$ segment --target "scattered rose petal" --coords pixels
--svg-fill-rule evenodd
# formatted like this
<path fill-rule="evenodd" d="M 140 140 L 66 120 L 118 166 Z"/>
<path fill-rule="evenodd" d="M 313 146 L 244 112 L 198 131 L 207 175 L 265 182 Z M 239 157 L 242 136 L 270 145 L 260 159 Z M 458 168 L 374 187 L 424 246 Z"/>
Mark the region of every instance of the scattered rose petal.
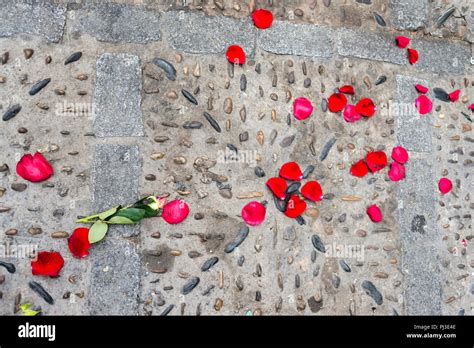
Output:
<path fill-rule="evenodd" d="M 350 174 L 357 177 L 361 177 L 365 176 L 368 172 L 369 170 L 364 160 L 360 160 L 352 165 L 350 170 Z"/>
<path fill-rule="evenodd" d="M 474 103 L 470 104 L 468 108 L 472 111 L 474 111 Z"/>
<path fill-rule="evenodd" d="M 428 88 L 420 84 L 416 84 L 415 87 L 419 93 L 420 93 L 424 94 L 428 92 L 429 90 Z"/>
<path fill-rule="evenodd" d="M 264 221 L 266 213 L 266 207 L 262 204 L 258 202 L 254 201 L 253 201 L 243 206 L 241 214 L 243 219 L 248 225 L 255 226 L 260 224 Z"/>
<path fill-rule="evenodd" d="M 162 216 L 165 221 L 170 224 L 177 224 L 181 222 L 188 216 L 189 212 L 189 207 L 186 202 L 180 199 L 176 199 L 167 203 L 163 207 Z"/>
<path fill-rule="evenodd" d="M 387 157 L 384 151 L 370 151 L 366 156 L 366 161 L 367 165 L 370 170 L 370 171 L 375 172 L 380 170 L 384 168 L 387 164 Z"/>
<path fill-rule="evenodd" d="M 272 12 L 269 11 L 264 9 L 256 9 L 252 14 L 252 19 L 256 27 L 263 29 L 269 28 L 272 24 L 273 18 Z"/>
<path fill-rule="evenodd" d="M 466 239 L 463 238 L 461 241 L 461 244 L 465 247 L 467 247 L 468 244 Z"/>
<path fill-rule="evenodd" d="M 285 191 L 287 187 L 287 184 L 285 180 L 281 178 L 277 177 L 274 177 L 269 179 L 266 183 L 266 184 L 275 196 L 281 200 L 284 200 L 286 196 Z"/>
<path fill-rule="evenodd" d="M 335 113 L 343 110 L 347 103 L 347 99 L 345 95 L 341 93 L 333 93 L 328 99 L 328 107 L 331 112 Z"/>
<path fill-rule="evenodd" d="M 309 117 L 313 111 L 313 107 L 310 101 L 304 97 L 300 97 L 295 99 L 293 107 L 293 113 L 296 119 L 301 120 L 303 120 Z"/>
<path fill-rule="evenodd" d="M 426 96 L 425 95 L 420 95 L 417 99 L 416 98 L 415 105 L 418 110 L 420 114 L 425 114 L 429 113 L 432 109 L 432 103 L 430 99 Z"/>
<path fill-rule="evenodd" d="M 91 245 L 88 238 L 89 232 L 89 228 L 76 228 L 68 239 L 68 247 L 71 252 L 75 257 L 82 258 L 88 255 L 88 250 Z"/>
<path fill-rule="evenodd" d="M 395 181 L 399 181 L 405 178 L 405 167 L 404 165 L 397 162 L 392 162 L 388 174 L 390 180 Z"/>
<path fill-rule="evenodd" d="M 301 194 L 307 199 L 313 201 L 321 201 L 323 198 L 323 194 L 321 186 L 318 182 L 313 180 L 314 181 L 309 181 L 302 186 L 301 190 Z"/>
<path fill-rule="evenodd" d="M 355 108 L 356 112 L 362 115 L 362 116 L 371 117 L 373 116 L 376 110 L 376 106 L 370 98 L 363 98 L 356 104 Z"/>
<path fill-rule="evenodd" d="M 339 88 L 339 90 L 340 93 L 351 94 L 352 96 L 355 92 L 354 87 L 351 85 L 345 85 Z"/>
<path fill-rule="evenodd" d="M 452 183 L 450 179 L 446 178 L 441 178 L 439 181 L 439 189 L 442 194 L 446 194 L 450 192 L 452 188 Z"/>
<path fill-rule="evenodd" d="M 449 98 L 451 102 L 455 102 L 459 100 L 460 92 L 462 92 L 458 89 L 459 90 L 456 90 L 449 94 Z"/>
<path fill-rule="evenodd" d="M 16 169 L 19 176 L 26 180 L 33 182 L 38 182 L 43 181 L 49 178 L 53 173 L 53 169 L 49 163 L 44 157 L 41 153 L 38 152 L 33 155 L 29 154 L 25 154 L 20 160 L 17 164 Z"/>
<path fill-rule="evenodd" d="M 413 65 L 414 64 L 418 61 L 419 56 L 418 51 L 414 49 L 409 48 L 407 49 L 408 53 L 408 57 L 409 63 Z"/>
<path fill-rule="evenodd" d="M 354 122 L 358 120 L 363 116 L 357 112 L 354 105 L 350 104 L 348 104 L 345 108 L 343 113 L 344 119 L 347 122 Z"/>
<path fill-rule="evenodd" d="M 32 275 L 37 275 L 55 277 L 59 275 L 59 273 L 62 268 L 64 264 L 64 260 L 59 252 L 52 252 L 42 251 L 37 254 L 36 260 L 31 262 Z"/>
<path fill-rule="evenodd" d="M 407 37 L 403 36 L 400 36 L 396 37 L 396 42 L 398 47 L 401 48 L 406 48 L 410 43 L 410 39 Z"/>
<path fill-rule="evenodd" d="M 284 164 L 283 164 L 280 170 L 280 171 L 279 175 L 283 178 L 287 179 L 288 180 L 301 180 L 302 178 L 302 172 L 299 166 L 296 162 L 288 162 Z"/>
<path fill-rule="evenodd" d="M 391 155 L 392 159 L 401 164 L 405 164 L 408 161 L 409 157 L 408 153 L 405 148 L 404 148 L 401 146 L 397 146 L 393 148 L 392 153 Z"/>
<path fill-rule="evenodd" d="M 297 195 L 291 195 L 286 208 L 285 215 L 291 218 L 295 218 L 299 216 L 305 211 L 306 207 L 306 202 L 303 200 Z"/>
<path fill-rule="evenodd" d="M 378 223 L 376 222 L 380 222 L 382 219 L 382 213 L 380 209 L 377 205 L 374 204 L 367 208 L 367 213 L 372 221 Z"/>
<path fill-rule="evenodd" d="M 228 47 L 226 54 L 226 56 L 229 62 L 233 64 L 239 64 L 241 65 L 245 63 L 246 59 L 245 53 L 244 51 L 240 46 L 236 45 L 232 45 Z"/>

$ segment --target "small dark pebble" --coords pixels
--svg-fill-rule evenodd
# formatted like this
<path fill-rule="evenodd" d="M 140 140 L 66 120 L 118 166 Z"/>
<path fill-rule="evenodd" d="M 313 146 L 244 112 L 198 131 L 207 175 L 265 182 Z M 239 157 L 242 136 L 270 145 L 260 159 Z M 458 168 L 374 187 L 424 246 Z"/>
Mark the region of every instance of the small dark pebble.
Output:
<path fill-rule="evenodd" d="M 382 16 L 377 13 L 378 12 L 373 12 L 373 15 L 376 21 L 380 26 L 385 27 L 386 25 L 386 23 Z"/>
<path fill-rule="evenodd" d="M 163 59 L 159 58 L 155 58 L 153 61 L 153 63 L 165 71 L 167 78 L 172 81 L 175 81 L 176 77 L 176 70 L 173 65 L 169 62 Z"/>
<path fill-rule="evenodd" d="M 319 159 L 320 161 L 324 161 L 328 155 L 329 153 L 329 152 L 335 143 L 336 142 L 336 138 L 331 138 L 330 140 L 326 142 L 326 143 L 323 147 L 322 151 L 321 151 Z"/>
<path fill-rule="evenodd" d="M 327 252 L 324 244 L 319 236 L 315 234 L 315 235 L 312 236 L 312 243 L 315 249 L 323 253 Z"/>
<path fill-rule="evenodd" d="M 29 284 L 29 287 L 41 297 L 48 303 L 52 305 L 53 303 L 54 305 L 54 301 L 50 294 L 38 283 L 34 281 L 31 281 L 27 284 Z"/>
<path fill-rule="evenodd" d="M 344 260 L 340 260 L 339 263 L 342 269 L 346 272 L 351 272 L 351 268 L 349 266 Z"/>
<path fill-rule="evenodd" d="M 285 194 L 291 194 L 298 191 L 301 185 L 301 183 L 299 182 L 294 182 L 288 186 L 285 191 Z"/>
<path fill-rule="evenodd" d="M 202 293 L 202 296 L 206 296 L 210 294 L 210 293 L 215 287 L 216 286 L 212 284 L 206 288 Z"/>
<path fill-rule="evenodd" d="M 291 135 L 282 139 L 280 143 L 280 146 L 284 148 L 289 147 L 293 142 L 295 138 L 295 135 Z"/>
<path fill-rule="evenodd" d="M 205 112 L 203 114 L 206 119 L 215 130 L 220 133 L 221 131 L 221 129 L 218 123 L 209 113 Z"/>
<path fill-rule="evenodd" d="M 245 257 L 242 255 L 238 258 L 237 262 L 238 266 L 242 267 L 245 261 Z"/>
<path fill-rule="evenodd" d="M 200 278 L 198 277 L 192 277 L 182 288 L 181 292 L 183 295 L 187 295 L 188 294 L 199 284 L 200 280 Z"/>
<path fill-rule="evenodd" d="M 261 167 L 257 166 L 256 166 L 254 170 L 256 176 L 262 178 L 260 177 L 265 177 L 265 173 L 263 169 Z"/>
<path fill-rule="evenodd" d="M 311 175 L 315 168 L 315 166 L 311 165 L 310 165 L 303 171 L 302 176 L 302 178 L 305 179 L 309 177 L 309 175 Z"/>
<path fill-rule="evenodd" d="M 440 15 L 436 21 L 436 26 L 439 27 L 443 25 L 451 16 L 455 11 L 456 9 L 456 7 L 451 7 L 442 14 Z"/>
<path fill-rule="evenodd" d="M 207 271 L 212 267 L 219 261 L 218 257 L 211 257 L 211 258 L 204 262 L 204 263 L 201 268 L 201 271 L 205 272 L 206 271 Z"/>
<path fill-rule="evenodd" d="M 225 145 L 230 149 L 230 150 L 235 152 L 237 155 L 238 151 L 238 150 L 235 146 L 235 145 L 229 143 Z"/>
<path fill-rule="evenodd" d="M 188 121 L 183 124 L 183 128 L 188 129 L 199 129 L 204 125 L 201 122 L 197 121 Z"/>
<path fill-rule="evenodd" d="M 379 85 L 385 83 L 387 81 L 387 77 L 385 75 L 381 75 L 383 76 L 378 77 L 374 83 L 375 85 Z"/>
<path fill-rule="evenodd" d="M 373 298 L 377 305 L 381 305 L 383 302 L 383 298 L 381 294 L 377 289 L 374 284 L 370 281 L 365 280 L 361 285 L 361 286 L 365 291 L 367 295 Z"/>
<path fill-rule="evenodd" d="M 281 200 L 275 196 L 274 197 L 274 202 L 276 207 L 280 212 L 284 212 L 286 211 L 286 207 L 288 202 L 288 199 L 284 200 Z"/>
<path fill-rule="evenodd" d="M 295 218 L 295 219 L 299 225 L 305 225 L 306 223 L 305 219 L 304 219 L 301 215 Z"/>
<path fill-rule="evenodd" d="M 67 65 L 74 62 L 78 61 L 82 56 L 82 52 L 75 52 L 67 58 L 64 64 L 65 65 Z"/>
<path fill-rule="evenodd" d="M 40 81 L 39 81 L 33 85 L 28 93 L 32 96 L 36 94 L 40 91 L 47 85 L 50 83 L 51 79 L 52 78 L 47 78 Z"/>
<path fill-rule="evenodd" d="M 243 226 L 239 231 L 237 235 L 234 239 L 234 240 L 227 244 L 224 249 L 225 253 L 229 253 L 233 252 L 235 248 L 239 246 L 247 237 L 249 233 L 249 229 L 248 226 Z"/>
<path fill-rule="evenodd" d="M 305 79 L 303 84 L 305 88 L 309 88 L 311 85 L 311 80 L 309 77 Z"/>
<path fill-rule="evenodd" d="M 246 91 L 247 85 L 247 79 L 245 74 L 242 74 L 240 80 L 240 90 L 242 91 Z"/>
<path fill-rule="evenodd" d="M 166 316 L 172 311 L 175 306 L 176 305 L 172 304 L 168 306 L 160 315 L 161 316 Z"/>
<path fill-rule="evenodd" d="M 436 98 L 444 102 L 450 102 L 449 94 L 443 89 L 441 88 L 435 87 L 433 90 L 433 92 Z"/>
<path fill-rule="evenodd" d="M 241 143 L 247 141 L 248 141 L 249 137 L 249 135 L 248 131 L 244 131 L 239 134 L 239 140 Z"/>
<path fill-rule="evenodd" d="M 3 116 L 3 121 L 7 121 L 11 119 L 17 115 L 21 110 L 22 108 L 19 104 L 15 104 L 6 111 Z"/>
<path fill-rule="evenodd" d="M 15 266 L 11 263 L 6 262 L 2 261 L 0 261 L 0 266 L 3 266 L 8 272 L 12 274 L 16 272 L 16 270 Z"/>
<path fill-rule="evenodd" d="M 186 90 L 182 89 L 181 91 L 183 96 L 190 102 L 195 105 L 198 105 L 198 103 L 197 101 L 191 93 Z"/>

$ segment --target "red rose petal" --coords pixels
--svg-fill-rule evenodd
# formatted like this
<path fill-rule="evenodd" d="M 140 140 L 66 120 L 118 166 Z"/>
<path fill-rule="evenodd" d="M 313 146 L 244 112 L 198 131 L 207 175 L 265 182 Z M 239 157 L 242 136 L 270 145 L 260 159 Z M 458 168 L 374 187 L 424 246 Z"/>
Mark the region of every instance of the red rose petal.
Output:
<path fill-rule="evenodd" d="M 340 93 L 351 94 L 352 96 L 355 92 L 354 87 L 350 85 L 345 85 L 339 88 L 339 90 Z"/>
<path fill-rule="evenodd" d="M 408 161 L 409 157 L 408 153 L 405 148 L 404 148 L 401 146 L 397 146 L 393 148 L 392 153 L 391 155 L 392 159 L 401 164 L 405 164 Z"/>
<path fill-rule="evenodd" d="M 397 162 L 392 162 L 388 174 L 390 180 L 395 181 L 399 181 L 405 178 L 405 167 L 404 165 Z"/>
<path fill-rule="evenodd" d="M 380 170 L 384 168 L 387 164 L 387 157 L 384 151 L 372 151 L 366 154 L 366 162 L 368 167 L 371 172 L 375 172 Z"/>
<path fill-rule="evenodd" d="M 367 213 L 372 221 L 378 223 L 376 222 L 380 222 L 382 219 L 382 213 L 380 209 L 377 205 L 373 205 L 367 208 Z"/>
<path fill-rule="evenodd" d="M 300 97 L 295 99 L 293 107 L 293 113 L 296 119 L 301 120 L 303 120 L 309 117 L 313 111 L 313 107 L 310 101 L 304 97 Z"/>
<path fill-rule="evenodd" d="M 472 111 L 474 111 L 474 102 L 473 104 L 471 104 L 467 107 Z"/>
<path fill-rule="evenodd" d="M 420 114 L 425 114 L 429 113 L 432 109 L 432 103 L 430 99 L 424 95 L 421 95 L 416 99 L 415 104 L 415 105 L 418 110 Z"/>
<path fill-rule="evenodd" d="M 439 181 L 439 189 L 442 194 L 446 194 L 450 192 L 453 186 L 451 180 L 447 178 L 441 178 Z"/>
<path fill-rule="evenodd" d="M 369 170 L 364 160 L 360 160 L 351 166 L 350 173 L 352 175 L 358 177 L 363 177 L 367 174 Z"/>
<path fill-rule="evenodd" d="M 244 220 L 248 225 L 255 226 L 260 224 L 264 221 L 266 213 L 266 207 L 262 204 L 258 202 L 254 201 L 252 201 L 245 205 L 242 209 L 241 215 Z"/>
<path fill-rule="evenodd" d="M 424 94 L 428 92 L 429 90 L 428 88 L 422 85 L 418 84 L 416 84 L 415 87 L 419 93 L 420 93 Z"/>
<path fill-rule="evenodd" d="M 323 194 L 322 189 L 320 185 L 317 181 L 307 181 L 309 182 L 305 183 L 301 189 L 301 193 L 305 198 L 310 200 L 313 201 L 321 201 L 323 198 Z"/>
<path fill-rule="evenodd" d="M 409 48 L 407 49 L 408 53 L 408 57 L 409 63 L 413 65 L 414 64 L 418 61 L 419 56 L 418 51 L 414 49 Z"/>
<path fill-rule="evenodd" d="M 233 64 L 239 64 L 241 65 L 245 63 L 246 59 L 245 53 L 244 51 L 240 46 L 236 45 L 232 45 L 228 47 L 226 54 L 226 56 L 229 62 Z"/>
<path fill-rule="evenodd" d="M 347 103 L 347 99 L 345 95 L 341 93 L 333 93 L 328 99 L 328 107 L 331 112 L 335 113 L 343 110 Z"/>
<path fill-rule="evenodd" d="M 280 171 L 279 175 L 283 178 L 287 179 L 288 180 L 301 180 L 302 178 L 302 172 L 299 166 L 296 162 L 288 162 L 284 164 L 283 164 L 280 170 Z"/>
<path fill-rule="evenodd" d="M 407 37 L 403 36 L 400 36 L 396 37 L 396 42 L 398 47 L 401 48 L 406 48 L 410 43 L 410 39 Z"/>
<path fill-rule="evenodd" d="M 165 221 L 170 224 L 177 224 L 181 222 L 188 216 L 189 212 L 189 207 L 185 201 L 180 199 L 175 200 L 171 201 L 163 206 L 162 216 Z"/>
<path fill-rule="evenodd" d="M 73 233 L 68 239 L 68 247 L 71 252 L 75 257 L 82 258 L 88 255 L 88 250 L 91 245 L 88 238 L 89 230 L 88 228 L 76 228 Z"/>
<path fill-rule="evenodd" d="M 455 102 L 459 100 L 460 92 L 462 92 L 458 89 L 459 90 L 456 90 L 449 94 L 449 98 L 451 102 Z"/>
<path fill-rule="evenodd" d="M 284 200 L 286 196 L 285 191 L 287 187 L 287 184 L 285 180 L 281 178 L 277 177 L 274 177 L 269 179 L 266 183 L 266 184 L 275 196 L 281 200 Z"/>
<path fill-rule="evenodd" d="M 372 100 L 369 98 L 364 98 L 360 100 L 359 101 L 355 107 L 356 112 L 357 112 L 362 115 L 368 117 L 372 117 L 376 111 L 376 107 Z"/>
<path fill-rule="evenodd" d="M 38 182 L 43 181 L 49 178 L 53 173 L 53 169 L 49 163 L 44 157 L 41 153 L 38 152 L 33 155 L 29 154 L 25 154 L 20 160 L 17 164 L 16 169 L 19 176 L 26 180 L 33 182 Z"/>
<path fill-rule="evenodd" d="M 290 199 L 289 199 L 285 213 L 285 215 L 291 218 L 295 218 L 299 216 L 305 211 L 306 207 L 306 202 L 303 200 L 297 195 L 291 195 Z"/>
<path fill-rule="evenodd" d="M 263 29 L 269 28 L 272 24 L 273 18 L 272 12 L 269 11 L 264 9 L 256 9 L 252 14 L 252 19 L 256 27 Z"/>
<path fill-rule="evenodd" d="M 59 273 L 62 268 L 64 264 L 64 260 L 59 252 L 52 252 L 42 251 L 37 254 L 36 260 L 31 262 L 32 275 L 37 275 L 55 277 L 59 275 Z"/>
<path fill-rule="evenodd" d="M 347 122 L 354 122 L 358 120 L 363 116 L 357 112 L 354 105 L 350 104 L 348 104 L 345 108 L 343 113 L 344 119 Z"/>

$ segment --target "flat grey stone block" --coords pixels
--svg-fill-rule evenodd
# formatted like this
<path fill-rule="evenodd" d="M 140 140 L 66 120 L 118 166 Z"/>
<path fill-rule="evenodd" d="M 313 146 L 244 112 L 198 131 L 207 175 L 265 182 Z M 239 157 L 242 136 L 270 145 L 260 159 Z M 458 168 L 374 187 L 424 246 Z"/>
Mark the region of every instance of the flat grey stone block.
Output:
<path fill-rule="evenodd" d="M 52 42 L 59 42 L 62 37 L 66 19 L 66 6 L 50 1 L 43 0 L 39 1 L 16 1 L 0 0 L 0 37 L 8 37 L 16 34 L 25 33 L 41 36 Z"/>
<path fill-rule="evenodd" d="M 331 58 L 333 53 L 333 43 L 331 37 L 334 32 L 331 28 L 309 24 L 297 24 L 280 21 L 275 21 L 269 29 L 263 30 L 259 33 L 258 44 L 264 50 L 272 53 L 281 54 L 296 55 L 312 57 Z"/>
<path fill-rule="evenodd" d="M 174 49 L 190 53 L 205 54 L 224 53 L 229 45 L 238 45 L 242 47 L 247 55 L 252 55 L 255 49 L 256 29 L 250 19 L 241 20 L 220 16 L 212 17 L 199 13 L 193 13 L 181 11 L 171 11 L 163 14 L 162 23 L 163 34 Z"/>
<path fill-rule="evenodd" d="M 138 146 L 131 146 L 100 144 L 95 147 L 92 171 L 92 206 L 94 212 L 101 212 L 118 205 L 125 205 L 133 203 L 138 199 L 138 187 L 141 168 Z M 112 238 L 117 235 L 124 236 L 136 235 L 139 231 L 139 225 L 117 225 L 109 227 L 108 238 Z"/>
<path fill-rule="evenodd" d="M 126 240 L 120 239 L 111 240 L 107 238 L 95 245 L 94 250 L 89 256 L 91 265 L 90 282 L 88 293 L 88 302 L 87 303 L 90 315 L 138 315 L 138 301 L 140 281 L 140 259 L 134 244 Z"/>
<path fill-rule="evenodd" d="M 340 55 L 386 62 L 402 65 L 407 64 L 407 55 L 406 51 L 397 47 L 395 43 L 395 37 L 391 35 L 359 31 L 343 28 L 345 29 L 339 29 L 337 35 L 337 50 Z"/>
<path fill-rule="evenodd" d="M 428 0 L 391 0 L 389 6 L 390 10 L 390 14 L 392 25 L 398 29 L 405 30 L 412 30 L 414 31 L 418 29 L 426 26 L 428 21 L 428 13 L 429 9 Z"/>
<path fill-rule="evenodd" d="M 148 10 L 143 7 L 111 3 L 95 4 L 84 6 L 70 12 L 69 17 L 72 23 L 72 33 L 86 33 L 94 37 L 99 41 L 112 42 L 124 42 L 145 44 L 149 42 L 158 41 L 161 39 L 160 25 L 160 14 L 158 11 Z"/>
<path fill-rule="evenodd" d="M 96 83 L 94 95 L 94 131 L 96 136 L 105 137 L 144 136 L 144 130 L 141 107 L 141 101 L 142 73 L 140 65 L 140 61 L 137 56 L 128 54 L 117 54 L 105 53 L 98 58 L 97 62 Z"/>
<path fill-rule="evenodd" d="M 460 42 L 456 43 L 440 39 L 435 39 L 431 40 L 413 40 L 411 46 L 419 51 L 419 59 L 415 66 L 417 69 L 426 70 L 437 73 L 460 74 L 464 73 L 465 69 L 465 66 L 470 64 L 471 54 L 471 49 L 468 44 Z"/>
<path fill-rule="evenodd" d="M 431 113 L 424 115 L 419 114 L 415 106 L 415 101 L 419 94 L 415 88 L 415 84 L 421 84 L 427 86 L 427 82 L 422 80 L 407 76 L 396 75 L 396 93 L 395 100 L 390 105 L 390 116 L 395 118 L 396 128 L 396 135 L 398 140 L 398 144 L 404 147 L 409 151 L 424 152 L 428 152 L 432 151 L 432 118 Z M 428 93 L 428 97 L 433 100 L 432 96 Z"/>

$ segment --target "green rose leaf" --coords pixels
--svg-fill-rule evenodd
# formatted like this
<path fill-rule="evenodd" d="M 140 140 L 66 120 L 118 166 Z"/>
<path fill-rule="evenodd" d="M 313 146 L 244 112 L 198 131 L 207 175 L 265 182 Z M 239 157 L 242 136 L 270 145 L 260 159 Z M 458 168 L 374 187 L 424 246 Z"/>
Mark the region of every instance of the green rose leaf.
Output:
<path fill-rule="evenodd" d="M 107 233 L 108 227 L 107 223 L 106 223 L 102 221 L 97 221 L 90 228 L 88 237 L 90 244 L 95 243 L 103 239 L 104 238 L 106 233 Z"/>
<path fill-rule="evenodd" d="M 128 218 L 121 216 L 114 216 L 107 221 L 110 224 L 134 224 L 135 222 Z"/>
<path fill-rule="evenodd" d="M 117 211 L 118 207 L 115 207 L 99 214 L 98 216 L 100 220 L 104 220 L 113 215 Z"/>
<path fill-rule="evenodd" d="M 136 207 L 136 208 L 141 209 L 145 211 L 144 218 L 154 217 L 157 216 L 158 212 L 158 210 L 156 210 L 147 205 L 141 205 Z"/>
<path fill-rule="evenodd" d="M 120 216 L 125 217 L 133 221 L 134 222 L 138 222 L 142 219 L 143 219 L 146 213 L 145 210 L 137 208 L 124 208 L 126 209 L 119 210 L 116 214 L 115 216 Z"/>
<path fill-rule="evenodd" d="M 33 305 L 30 303 L 25 303 L 19 306 L 20 310 L 21 308 L 22 314 L 20 315 L 25 316 L 36 316 L 41 310 L 40 311 L 36 311 L 31 309 L 28 309 Z"/>

